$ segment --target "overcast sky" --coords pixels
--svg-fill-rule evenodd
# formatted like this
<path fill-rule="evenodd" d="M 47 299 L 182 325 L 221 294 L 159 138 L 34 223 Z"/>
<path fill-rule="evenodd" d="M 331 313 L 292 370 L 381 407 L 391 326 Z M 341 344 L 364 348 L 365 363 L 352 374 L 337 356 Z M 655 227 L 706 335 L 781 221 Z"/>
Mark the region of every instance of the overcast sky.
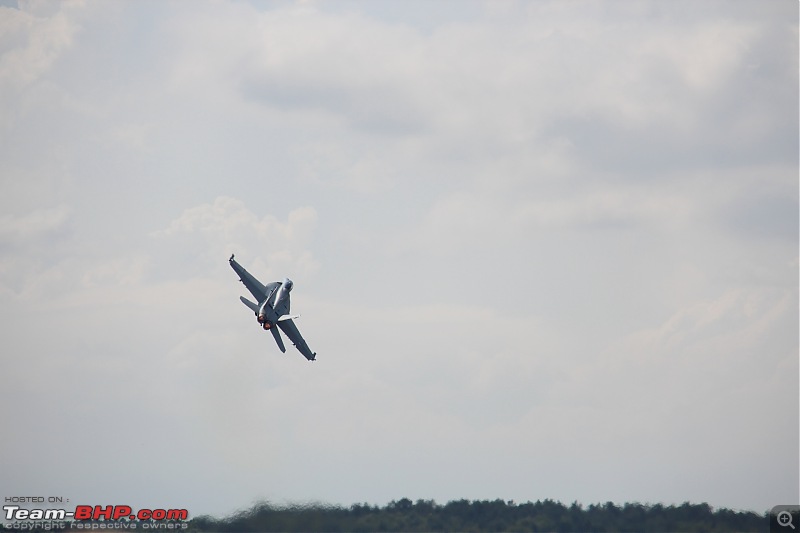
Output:
<path fill-rule="evenodd" d="M 228 513 L 264 498 L 276 502 L 385 503 L 393 499 L 487 499 L 679 504 L 686 501 L 760 512 L 800 500 L 798 484 L 798 1 L 465 2 L 351 1 L 309 2 L 2 1 L 0 10 L 0 326 L 2 332 L 0 496 L 61 496 L 77 504 L 189 509 L 191 515 Z M 284 355 L 237 298 L 247 293 L 226 261 L 231 253 L 262 282 L 291 278 L 298 327 L 319 359 L 310 364 L 292 347 Z"/>

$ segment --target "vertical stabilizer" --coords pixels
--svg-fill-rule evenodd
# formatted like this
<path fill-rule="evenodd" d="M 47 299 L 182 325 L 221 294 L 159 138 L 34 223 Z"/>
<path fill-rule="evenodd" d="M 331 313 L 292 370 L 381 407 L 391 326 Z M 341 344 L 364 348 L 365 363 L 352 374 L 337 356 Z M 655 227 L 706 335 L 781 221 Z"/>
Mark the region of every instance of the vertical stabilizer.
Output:
<path fill-rule="evenodd" d="M 275 340 L 278 345 L 279 348 L 284 354 L 286 351 L 282 338 L 278 329 L 278 328 L 273 326 L 270 329 Z"/>

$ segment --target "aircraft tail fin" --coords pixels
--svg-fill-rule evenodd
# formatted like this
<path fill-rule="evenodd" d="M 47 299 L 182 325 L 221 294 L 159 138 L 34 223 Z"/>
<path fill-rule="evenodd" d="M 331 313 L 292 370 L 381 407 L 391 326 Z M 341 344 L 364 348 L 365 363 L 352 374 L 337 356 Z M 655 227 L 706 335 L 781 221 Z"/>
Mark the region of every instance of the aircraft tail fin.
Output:
<path fill-rule="evenodd" d="M 273 326 L 270 330 L 275 340 L 278 345 L 279 348 L 284 354 L 286 351 L 283 341 L 279 332 L 278 328 L 274 327 Z"/>

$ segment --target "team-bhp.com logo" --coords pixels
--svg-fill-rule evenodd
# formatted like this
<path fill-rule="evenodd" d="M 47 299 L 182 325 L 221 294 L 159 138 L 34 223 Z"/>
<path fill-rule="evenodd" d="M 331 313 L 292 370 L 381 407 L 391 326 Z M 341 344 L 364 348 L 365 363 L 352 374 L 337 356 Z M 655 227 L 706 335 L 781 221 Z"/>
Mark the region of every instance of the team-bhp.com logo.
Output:
<path fill-rule="evenodd" d="M 61 521 L 60 528 L 67 527 L 82 529 L 136 529 L 138 525 L 144 529 L 164 529 L 167 524 L 171 525 L 170 529 L 180 528 L 185 529 L 188 525 L 184 523 L 174 524 L 188 519 L 188 511 L 184 509 L 141 509 L 135 512 L 129 505 L 113 505 L 101 506 L 79 505 L 70 511 L 62 508 L 51 509 L 23 508 L 17 505 L 4 505 L 3 509 L 5 514 L 5 520 L 14 522 L 4 524 L 5 529 L 30 529 Z"/>

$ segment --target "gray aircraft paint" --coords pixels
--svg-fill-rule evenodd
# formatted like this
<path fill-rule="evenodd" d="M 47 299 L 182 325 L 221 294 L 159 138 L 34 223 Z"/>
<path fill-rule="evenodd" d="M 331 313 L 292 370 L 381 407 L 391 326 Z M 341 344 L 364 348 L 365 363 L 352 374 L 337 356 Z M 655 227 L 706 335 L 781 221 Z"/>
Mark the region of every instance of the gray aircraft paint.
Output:
<path fill-rule="evenodd" d="M 281 282 L 273 282 L 263 285 L 234 259 L 234 254 L 229 259 L 229 264 L 239 276 L 240 280 L 254 297 L 258 303 L 252 302 L 240 296 L 240 300 L 255 313 L 256 317 L 262 316 L 269 325 L 269 329 L 281 351 L 285 352 L 285 346 L 278 330 L 282 331 L 306 359 L 314 362 L 316 353 L 311 351 L 293 321 L 294 316 L 288 316 L 291 308 L 290 295 L 294 283 L 287 277 Z"/>

